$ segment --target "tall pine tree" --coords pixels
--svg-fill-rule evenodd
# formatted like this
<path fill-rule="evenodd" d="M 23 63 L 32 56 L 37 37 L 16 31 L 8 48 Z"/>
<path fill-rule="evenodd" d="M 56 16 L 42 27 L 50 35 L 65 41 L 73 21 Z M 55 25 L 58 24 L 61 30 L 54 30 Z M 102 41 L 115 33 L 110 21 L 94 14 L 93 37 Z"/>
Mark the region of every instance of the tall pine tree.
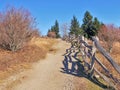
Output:
<path fill-rule="evenodd" d="M 98 30 L 99 32 L 101 24 L 98 20 L 96 16 L 93 21 L 93 27 L 92 27 L 94 32 L 94 36 L 98 35 Z"/>
<path fill-rule="evenodd" d="M 59 24 L 57 20 L 55 22 L 55 27 L 54 25 L 56 36 L 56 38 L 59 38 L 60 37 L 59 30 Z"/>
<path fill-rule="evenodd" d="M 84 36 L 87 38 L 91 38 L 89 37 L 93 36 L 92 27 L 92 18 L 93 18 L 91 14 L 87 11 L 86 11 L 84 15 L 82 27 L 84 34 Z"/>
<path fill-rule="evenodd" d="M 74 15 L 72 20 L 71 20 L 70 33 L 71 34 L 75 34 L 77 37 L 81 32 L 81 31 L 79 23 L 76 17 Z"/>
<path fill-rule="evenodd" d="M 85 37 L 90 39 L 92 36 L 96 36 L 98 33 L 98 31 L 100 27 L 100 23 L 96 17 L 95 17 L 93 21 L 93 16 L 89 13 L 91 12 L 86 11 L 84 15 L 82 27 L 82 29 L 84 33 L 84 35 Z"/>

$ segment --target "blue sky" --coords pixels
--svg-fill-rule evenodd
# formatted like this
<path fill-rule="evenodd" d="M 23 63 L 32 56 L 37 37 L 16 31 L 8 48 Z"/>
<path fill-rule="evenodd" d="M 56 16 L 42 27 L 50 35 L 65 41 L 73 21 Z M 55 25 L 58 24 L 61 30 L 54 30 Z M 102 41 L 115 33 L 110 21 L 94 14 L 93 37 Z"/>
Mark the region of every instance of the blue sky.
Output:
<path fill-rule="evenodd" d="M 87 9 L 92 15 L 92 16 L 96 17 L 100 20 L 99 21 L 109 24 L 113 23 L 114 24 L 118 26 L 120 26 L 120 0 L 0 0 L 0 11 L 4 9 L 5 9 L 6 6 L 9 5 L 17 7 L 24 7 L 24 8 L 29 10 L 34 17 L 37 18 L 38 26 L 38 27 L 43 35 L 45 35 L 47 32 L 49 28 L 51 28 L 52 24 L 53 26 L 56 19 L 57 19 L 60 25 L 64 24 L 62 23 L 66 23 L 70 24 L 70 22 L 74 14 L 76 16 L 80 23 L 81 24 L 82 24 L 82 20 L 85 12 Z"/>

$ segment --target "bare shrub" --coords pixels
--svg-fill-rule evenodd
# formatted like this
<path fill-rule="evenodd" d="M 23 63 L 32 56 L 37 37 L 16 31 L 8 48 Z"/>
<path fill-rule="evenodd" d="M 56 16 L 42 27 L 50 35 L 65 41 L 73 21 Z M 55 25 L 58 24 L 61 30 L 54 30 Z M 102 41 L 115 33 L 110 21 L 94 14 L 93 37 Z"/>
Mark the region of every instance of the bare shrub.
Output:
<path fill-rule="evenodd" d="M 61 26 L 62 36 L 63 40 L 67 39 L 68 37 L 68 31 L 69 27 L 68 29 L 68 24 L 66 23 Z"/>
<path fill-rule="evenodd" d="M 30 40 L 33 36 L 33 32 L 36 33 L 38 33 L 34 30 L 36 30 L 36 24 L 35 19 L 31 16 L 30 12 L 22 8 L 16 9 L 18 8 L 10 7 L 7 9 L 6 10 L 6 11 L 1 13 L 0 16 L 0 46 L 5 49 L 12 51 L 16 51 L 20 49 L 24 46 L 26 42 Z"/>
<path fill-rule="evenodd" d="M 48 32 L 47 36 L 52 38 L 56 38 L 56 33 L 51 31 L 49 32 Z"/>
<path fill-rule="evenodd" d="M 100 30 L 98 35 L 99 37 L 105 44 L 109 53 L 113 52 L 112 51 L 113 45 L 115 42 L 120 40 L 119 33 L 120 35 L 120 31 L 119 28 L 116 27 L 112 24 L 108 24 L 110 25 L 103 25 Z"/>
<path fill-rule="evenodd" d="M 32 37 L 42 37 L 41 34 L 41 32 L 37 29 L 36 29 L 32 31 Z"/>

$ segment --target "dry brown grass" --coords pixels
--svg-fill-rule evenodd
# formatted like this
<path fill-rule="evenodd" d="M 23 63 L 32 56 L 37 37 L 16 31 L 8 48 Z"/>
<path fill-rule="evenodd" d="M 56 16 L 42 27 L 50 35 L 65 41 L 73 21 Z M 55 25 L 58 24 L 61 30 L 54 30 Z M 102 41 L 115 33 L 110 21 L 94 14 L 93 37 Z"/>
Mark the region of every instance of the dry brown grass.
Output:
<path fill-rule="evenodd" d="M 29 43 L 28 45 L 27 45 L 22 49 L 16 52 L 6 51 L 7 50 L 0 49 L 0 82 L 6 78 L 7 77 L 14 74 L 14 73 L 18 73 L 21 69 L 22 70 L 30 68 L 31 63 L 36 62 L 43 58 L 45 58 L 45 57 L 47 53 L 48 52 L 52 50 L 53 50 L 52 47 L 52 46 L 56 41 L 54 39 L 44 38 L 33 38 Z"/>
<path fill-rule="evenodd" d="M 50 47 L 57 42 L 55 41 L 57 40 L 50 38 L 33 38 L 29 44 L 31 45 L 35 45 L 45 50 L 46 51 L 50 51 L 50 49 L 54 49 Z"/>
<path fill-rule="evenodd" d="M 103 57 L 99 52 L 96 54 L 99 59 L 108 69 L 113 75 L 115 77 L 119 79 L 120 81 L 120 75 L 112 66 L 105 57 Z M 114 43 L 112 54 L 111 52 L 110 54 L 114 60 L 119 66 L 120 64 L 120 43 L 116 42 L 117 43 Z M 98 64 L 96 64 L 96 66 L 100 72 L 101 71 L 103 73 L 105 73 L 101 67 L 100 68 Z"/>
<path fill-rule="evenodd" d="M 113 47 L 113 50 L 111 54 L 110 52 L 110 54 L 117 64 L 120 65 L 120 51 L 119 47 L 120 49 L 119 43 L 115 43 Z M 117 75 L 117 74 L 116 70 L 114 70 L 110 63 L 109 63 L 105 57 L 104 57 L 99 53 L 97 53 L 97 56 L 102 63 L 115 75 Z M 119 74 L 118 75 L 119 77 Z"/>
<path fill-rule="evenodd" d="M 104 90 L 102 88 L 96 85 L 96 84 L 85 78 L 80 77 L 82 78 L 76 77 L 74 77 L 73 85 L 74 84 L 75 85 L 75 89 L 73 90 Z"/>

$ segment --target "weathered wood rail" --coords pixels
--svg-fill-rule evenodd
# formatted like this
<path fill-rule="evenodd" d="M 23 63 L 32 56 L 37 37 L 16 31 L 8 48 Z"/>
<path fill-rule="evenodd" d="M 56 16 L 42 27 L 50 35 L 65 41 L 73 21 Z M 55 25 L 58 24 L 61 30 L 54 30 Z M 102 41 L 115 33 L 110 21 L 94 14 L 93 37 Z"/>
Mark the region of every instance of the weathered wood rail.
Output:
<path fill-rule="evenodd" d="M 120 73 L 120 67 L 110 55 L 111 54 L 107 53 L 105 49 L 100 45 L 98 37 L 92 37 L 92 45 L 89 45 L 87 41 L 87 39 L 82 36 L 78 36 L 77 38 L 74 36 L 70 36 L 69 40 L 71 43 L 71 47 L 70 49 L 75 51 L 76 50 L 78 51 L 75 54 L 76 57 L 78 53 L 78 52 L 82 54 L 82 60 L 84 63 L 84 67 L 87 67 L 87 69 L 85 70 L 88 75 L 92 78 L 96 72 L 105 82 L 107 82 L 110 86 L 115 87 L 116 82 L 118 84 L 120 84 L 120 80 L 116 78 L 112 75 L 110 70 L 108 70 L 107 66 L 104 65 L 99 59 L 98 57 L 97 59 L 96 52 L 97 51 L 99 51 L 110 63 L 118 73 L 119 75 Z M 105 73 L 105 74 L 102 73 L 98 70 L 97 69 L 95 66 L 95 62 L 102 68 Z"/>

